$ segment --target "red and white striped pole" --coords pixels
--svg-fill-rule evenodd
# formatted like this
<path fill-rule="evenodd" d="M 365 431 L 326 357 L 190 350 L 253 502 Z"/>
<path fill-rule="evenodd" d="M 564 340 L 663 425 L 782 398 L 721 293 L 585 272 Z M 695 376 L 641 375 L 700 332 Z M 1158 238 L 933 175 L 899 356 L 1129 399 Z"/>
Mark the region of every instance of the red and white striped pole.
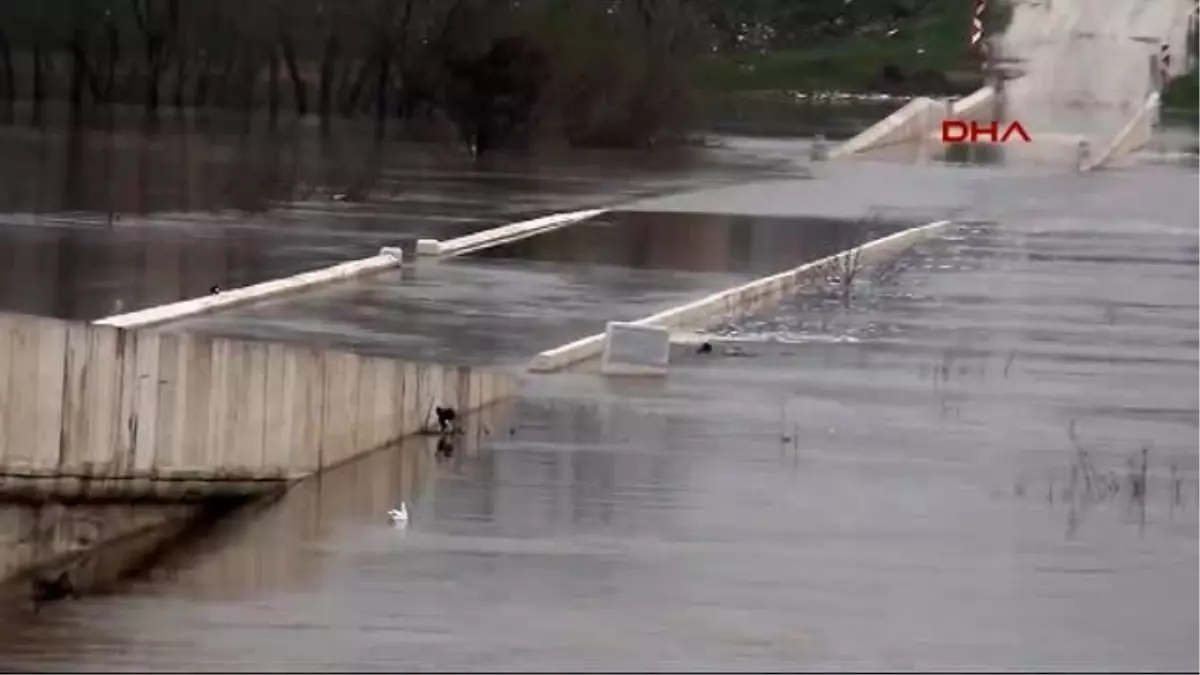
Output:
<path fill-rule="evenodd" d="M 986 43 L 983 39 L 983 17 L 986 7 L 986 0 L 975 0 L 970 37 L 970 44 L 973 49 L 977 49 L 980 54 L 986 55 Z"/>

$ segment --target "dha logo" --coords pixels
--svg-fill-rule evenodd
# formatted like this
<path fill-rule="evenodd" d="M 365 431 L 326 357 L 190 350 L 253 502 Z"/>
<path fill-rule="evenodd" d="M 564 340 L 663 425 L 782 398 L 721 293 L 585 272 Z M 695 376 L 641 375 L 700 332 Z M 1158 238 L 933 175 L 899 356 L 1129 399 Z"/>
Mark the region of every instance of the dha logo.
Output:
<path fill-rule="evenodd" d="M 1019 121 L 1013 121 L 1001 133 L 998 123 L 994 121 L 982 126 L 974 121 L 946 120 L 941 123 L 941 142 L 946 143 L 979 143 L 981 135 L 989 139 L 985 142 L 1005 144 L 1016 137 L 1025 143 L 1030 143 L 1032 139 L 1023 126 Z"/>

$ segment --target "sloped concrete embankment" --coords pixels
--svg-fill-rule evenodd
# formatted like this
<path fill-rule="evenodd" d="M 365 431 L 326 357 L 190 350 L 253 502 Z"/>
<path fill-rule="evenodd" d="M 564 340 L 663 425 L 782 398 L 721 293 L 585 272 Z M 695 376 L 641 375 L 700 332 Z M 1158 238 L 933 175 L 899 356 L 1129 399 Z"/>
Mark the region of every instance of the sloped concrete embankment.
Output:
<path fill-rule="evenodd" d="M 835 148 L 829 154 L 830 159 L 844 158 L 896 145 L 915 141 L 922 142 L 931 135 L 939 132 L 943 122 L 948 119 L 989 121 L 994 118 L 998 92 L 992 86 L 985 86 L 970 95 L 952 102 L 924 97 L 914 99 L 891 115 Z"/>

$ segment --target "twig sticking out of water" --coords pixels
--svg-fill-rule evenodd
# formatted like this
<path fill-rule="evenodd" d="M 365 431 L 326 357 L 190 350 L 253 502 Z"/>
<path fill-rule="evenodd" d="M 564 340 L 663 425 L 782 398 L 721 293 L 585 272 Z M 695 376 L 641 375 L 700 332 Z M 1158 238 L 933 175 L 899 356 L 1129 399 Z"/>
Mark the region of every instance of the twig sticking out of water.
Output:
<path fill-rule="evenodd" d="M 1003 375 L 1006 379 L 1008 377 L 1010 369 L 1017 356 L 1017 350 L 1012 350 L 1007 357 L 1003 371 Z"/>

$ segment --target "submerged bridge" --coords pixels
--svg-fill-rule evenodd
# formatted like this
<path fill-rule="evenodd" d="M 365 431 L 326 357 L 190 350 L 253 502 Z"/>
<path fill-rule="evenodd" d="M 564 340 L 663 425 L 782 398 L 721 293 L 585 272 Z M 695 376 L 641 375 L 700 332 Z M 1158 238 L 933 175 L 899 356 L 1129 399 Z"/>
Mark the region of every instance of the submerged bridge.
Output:
<path fill-rule="evenodd" d="M 430 428 L 436 406 L 474 413 L 515 394 L 521 378 L 509 370 L 427 361 L 404 360 L 304 344 L 209 336 L 180 330 L 179 321 L 371 274 L 391 272 L 398 288 L 405 255 L 389 247 L 369 259 L 87 323 L 0 313 L 0 501 L 167 502 L 173 505 L 278 492 L 295 481 Z M 1047 162 L 1086 171 L 1120 162 L 1146 144 L 1157 121 L 1162 78 L 1156 58 L 1160 43 L 1183 55 L 1188 5 L 1184 0 L 1057 0 L 1018 6 L 1011 29 L 998 48 L 1025 74 L 1007 82 L 999 80 L 959 100 L 917 99 L 829 153 L 830 158 L 874 157 L 893 152 L 916 160 L 937 158 L 947 152 L 938 132 L 944 120 L 971 120 L 986 124 L 1020 121 L 1033 142 L 999 147 L 1003 160 Z M 799 285 L 830 277 L 839 265 L 867 263 L 890 256 L 946 229 L 952 223 L 941 217 L 871 241 L 838 244 L 838 254 L 816 256 L 803 265 L 630 321 L 642 328 L 679 332 L 706 328 L 727 315 L 776 301 Z M 547 232 L 605 213 L 597 209 L 549 216 L 444 241 L 422 239 L 415 248 L 424 270 L 435 270 L 437 261 Z M 112 520 L 107 533 L 63 536 L 40 551 L 14 544 L 10 557 L 0 559 L 0 596 L 6 579 L 144 526 L 140 522 Z M 528 370 L 552 373 L 594 358 L 605 350 L 605 334 L 594 334 L 534 355 Z M 464 289 L 478 298 L 494 291 L 494 282 Z M 1178 74 L 1185 60 L 1177 57 L 1169 74 Z M 588 315 L 590 324 L 614 317 Z M 42 518 L 31 511 L 11 519 Z M 861 175 L 842 177 L 856 187 Z"/>
<path fill-rule="evenodd" d="M 830 158 L 891 155 L 913 160 L 944 157 L 951 148 L 942 142 L 941 127 L 945 120 L 997 123 L 1001 129 L 1016 121 L 1029 133 L 1032 141 L 996 144 L 993 161 L 1050 163 L 1088 171 L 1122 162 L 1149 143 L 1159 117 L 1159 94 L 1167 79 L 1184 73 L 1188 20 L 1193 7 L 1187 0 L 1047 0 L 1039 2 L 1016 1 L 1012 23 L 1003 37 L 993 40 L 994 81 L 970 95 L 956 100 L 921 97 L 827 153 Z M 1173 57 L 1165 65 L 1161 57 L 1163 45 Z"/>

